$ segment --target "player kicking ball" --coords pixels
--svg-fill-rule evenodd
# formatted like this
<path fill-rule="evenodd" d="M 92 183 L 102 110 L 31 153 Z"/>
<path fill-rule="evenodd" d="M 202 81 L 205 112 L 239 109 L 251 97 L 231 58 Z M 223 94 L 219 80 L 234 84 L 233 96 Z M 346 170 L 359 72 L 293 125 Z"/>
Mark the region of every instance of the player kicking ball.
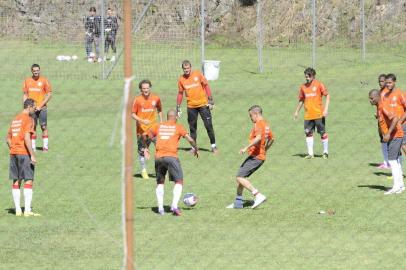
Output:
<path fill-rule="evenodd" d="M 241 165 L 236 177 L 237 185 L 237 194 L 234 202 L 226 208 L 243 209 L 243 193 L 244 187 L 254 195 L 254 203 L 251 208 L 254 209 L 267 200 L 266 197 L 255 188 L 247 178 L 262 166 L 266 159 L 266 151 L 270 148 L 274 141 L 273 135 L 268 124 L 262 116 L 262 107 L 255 105 L 248 110 L 251 120 L 254 124 L 249 136 L 249 144 L 238 152 L 242 154 L 248 151 L 248 156 Z"/>

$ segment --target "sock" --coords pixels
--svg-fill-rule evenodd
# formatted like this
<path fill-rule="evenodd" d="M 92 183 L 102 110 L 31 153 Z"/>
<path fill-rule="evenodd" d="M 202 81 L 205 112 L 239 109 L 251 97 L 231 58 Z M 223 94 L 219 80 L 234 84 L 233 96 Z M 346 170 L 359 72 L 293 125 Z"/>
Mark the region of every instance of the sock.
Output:
<path fill-rule="evenodd" d="M 384 161 L 384 164 L 387 166 L 389 166 L 388 157 L 388 148 L 387 143 L 381 143 L 381 147 Z"/>
<path fill-rule="evenodd" d="M 31 212 L 31 205 L 33 193 L 32 189 L 32 185 L 28 184 L 25 184 L 24 187 L 24 194 L 25 208 L 25 212 Z"/>
<path fill-rule="evenodd" d="M 390 163 L 392 173 L 393 181 L 393 189 L 397 189 L 400 188 L 403 182 L 403 176 L 402 174 L 400 165 L 397 160 L 389 160 L 389 165 Z"/>
<path fill-rule="evenodd" d="M 48 136 L 44 136 L 42 137 L 43 139 L 43 149 L 48 149 Z"/>
<path fill-rule="evenodd" d="M 142 170 L 146 169 L 146 160 L 144 156 L 140 156 L 138 157 Z"/>
<path fill-rule="evenodd" d="M 326 135 L 323 139 L 322 137 L 323 152 L 324 153 L 328 153 L 328 138 Z"/>
<path fill-rule="evenodd" d="M 216 144 L 211 144 L 211 148 L 216 148 Z"/>
<path fill-rule="evenodd" d="M 402 169 L 401 162 L 398 161 L 402 159 L 400 158 L 403 156 L 400 156 L 397 162 L 398 163 L 399 177 L 398 183 L 400 187 L 404 187 L 403 171 Z"/>
<path fill-rule="evenodd" d="M 31 136 L 32 149 L 35 151 L 36 149 L 36 136 L 34 135 Z"/>
<path fill-rule="evenodd" d="M 162 210 L 164 209 L 163 206 L 164 190 L 164 184 L 158 184 L 156 188 L 156 194 L 158 205 L 158 210 Z"/>
<path fill-rule="evenodd" d="M 313 148 L 313 136 L 309 137 L 306 137 L 307 148 L 308 150 L 308 154 L 312 156 L 314 155 Z"/>
<path fill-rule="evenodd" d="M 259 191 L 256 189 L 255 188 L 252 192 L 252 195 L 257 196 L 255 195 L 259 194 Z"/>
<path fill-rule="evenodd" d="M 177 209 L 178 207 L 178 203 L 180 199 L 182 192 L 182 184 L 175 184 L 174 188 L 173 189 L 173 196 L 172 207 L 173 209 Z"/>
<path fill-rule="evenodd" d="M 242 206 L 243 204 L 243 196 L 241 195 L 237 195 L 235 199 L 234 205 L 237 206 Z"/>
<path fill-rule="evenodd" d="M 12 194 L 16 211 L 21 211 L 20 200 L 20 194 L 21 194 L 19 185 L 17 184 L 13 184 L 12 189 Z"/>

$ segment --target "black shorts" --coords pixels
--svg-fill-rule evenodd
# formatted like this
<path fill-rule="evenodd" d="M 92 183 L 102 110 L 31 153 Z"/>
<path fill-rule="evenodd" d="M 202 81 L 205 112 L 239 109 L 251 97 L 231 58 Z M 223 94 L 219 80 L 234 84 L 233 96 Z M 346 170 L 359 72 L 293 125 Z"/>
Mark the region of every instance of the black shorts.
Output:
<path fill-rule="evenodd" d="M 317 128 L 317 132 L 322 136 L 326 133 L 325 126 L 325 117 L 322 117 L 322 118 L 310 120 L 304 120 L 304 128 L 305 134 L 313 134 L 315 127 Z"/>
<path fill-rule="evenodd" d="M 35 165 L 31 164 L 31 160 L 29 156 L 27 155 L 10 155 L 10 156 L 9 179 L 14 180 L 33 180 L 34 178 L 34 166 Z"/>
<path fill-rule="evenodd" d="M 41 110 L 37 111 L 33 114 L 34 124 L 34 129 L 36 129 L 37 125 L 38 121 L 39 123 L 39 125 L 43 127 L 44 125 L 46 128 L 47 124 L 47 108 L 42 108 Z"/>
<path fill-rule="evenodd" d="M 169 172 L 169 180 L 172 181 L 176 181 L 183 180 L 183 173 L 179 159 L 175 157 L 162 157 L 156 159 L 155 162 L 156 179 L 158 183 L 159 182 L 164 180 L 167 172 Z"/>
<path fill-rule="evenodd" d="M 401 148 L 403 140 L 403 138 L 394 138 L 387 143 L 388 147 L 388 160 L 397 160 L 401 154 Z"/>
<path fill-rule="evenodd" d="M 144 156 L 144 152 L 142 151 L 145 147 L 143 141 L 143 139 L 141 135 L 137 135 L 137 139 L 138 153 L 140 156 Z M 152 141 L 150 138 L 147 138 L 146 145 L 147 143 L 147 148 L 148 148 Z"/>
<path fill-rule="evenodd" d="M 237 174 L 237 177 L 248 177 L 251 175 L 263 165 L 264 161 L 265 160 L 259 160 L 252 156 L 248 156 L 241 165 Z"/>

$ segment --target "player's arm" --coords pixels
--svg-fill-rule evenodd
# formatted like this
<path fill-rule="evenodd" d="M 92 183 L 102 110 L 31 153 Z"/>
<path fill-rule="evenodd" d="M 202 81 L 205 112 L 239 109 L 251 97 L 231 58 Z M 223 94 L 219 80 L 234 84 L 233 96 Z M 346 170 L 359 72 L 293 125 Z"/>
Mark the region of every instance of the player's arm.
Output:
<path fill-rule="evenodd" d="M 388 127 L 388 132 L 385 134 L 383 134 L 383 140 L 384 142 L 388 142 L 390 138 L 390 136 L 396 127 L 399 121 L 399 117 L 395 116 L 394 115 L 391 119 L 391 124 L 389 128 Z"/>
<path fill-rule="evenodd" d="M 159 122 L 162 123 L 163 121 L 163 119 L 162 106 L 160 98 L 158 102 L 156 109 L 157 108 L 158 115 L 159 119 Z"/>
<path fill-rule="evenodd" d="M 6 138 L 6 142 L 8 146 L 9 150 L 11 147 L 11 142 L 12 144 L 11 135 L 11 127 L 8 131 Z"/>
<path fill-rule="evenodd" d="M 199 156 L 198 147 L 196 143 L 192 137 L 188 134 L 187 134 L 184 136 L 185 138 L 190 144 L 193 147 L 194 151 L 194 155 L 198 158 Z"/>
<path fill-rule="evenodd" d="M 274 142 L 274 138 L 271 138 L 267 140 L 265 145 L 265 149 L 266 151 L 272 146 Z"/>
<path fill-rule="evenodd" d="M 142 124 L 146 125 L 150 124 L 150 121 L 147 119 L 140 118 L 137 114 L 133 112 L 131 115 L 133 119 L 137 121 L 138 122 L 142 123 Z"/>
<path fill-rule="evenodd" d="M 176 109 L 178 117 L 180 117 L 181 113 L 181 111 L 180 107 L 182 103 L 183 97 L 183 90 L 180 88 L 179 89 L 177 96 L 177 100 L 176 102 L 177 104 Z M 179 87 L 182 87 L 180 86 Z"/>
<path fill-rule="evenodd" d="M 257 144 L 261 141 L 262 137 L 261 132 L 257 132 L 260 133 L 252 140 L 250 144 L 245 147 L 241 149 L 240 149 L 239 153 L 242 154 L 246 152 L 249 148 Z"/>
<path fill-rule="evenodd" d="M 328 94 L 327 93 L 326 98 L 325 107 L 323 113 L 323 117 L 326 117 L 328 115 L 328 111 L 330 100 L 330 95 Z"/>
<path fill-rule="evenodd" d="M 36 163 L 36 161 L 32 147 L 31 140 L 31 133 L 29 132 L 25 132 L 24 135 L 24 139 L 25 145 L 29 153 L 31 159 L 31 163 L 34 164 Z"/>
<path fill-rule="evenodd" d="M 46 106 L 49 101 L 50 100 L 52 96 L 52 92 L 49 92 L 45 94 L 44 99 L 37 107 L 37 110 L 41 110 L 42 107 Z"/>
<path fill-rule="evenodd" d="M 303 106 L 304 102 L 303 100 L 299 100 L 299 101 L 297 105 L 296 109 L 294 113 L 294 120 L 296 120 L 298 116 L 299 111 L 300 111 Z"/>

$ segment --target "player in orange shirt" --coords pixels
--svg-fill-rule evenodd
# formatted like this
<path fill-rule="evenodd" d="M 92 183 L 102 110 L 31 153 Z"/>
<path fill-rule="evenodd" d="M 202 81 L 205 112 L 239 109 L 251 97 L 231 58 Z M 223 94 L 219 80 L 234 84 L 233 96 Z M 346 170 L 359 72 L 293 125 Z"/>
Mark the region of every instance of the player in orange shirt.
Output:
<path fill-rule="evenodd" d="M 24 179 L 24 197 L 25 207 L 24 216 L 28 217 L 31 216 L 37 216 L 40 214 L 33 213 L 31 208 L 32 196 L 33 194 L 32 189 L 34 177 L 34 166 L 36 163 L 34 152 L 31 145 L 31 134 L 33 131 L 33 120 L 31 116 L 35 113 L 35 101 L 29 98 L 24 101 L 24 108 L 22 112 L 16 116 L 12 122 L 8 131 L 6 140 L 9 148 L 10 156 L 9 176 L 12 181 L 12 194 L 15 207 L 15 212 L 16 216 L 22 216 L 22 210 L 20 204 L 20 196 L 21 192 L 20 189 L 21 183 Z"/>
<path fill-rule="evenodd" d="M 383 138 L 381 132 L 380 134 L 379 122 L 378 125 L 378 131 L 380 139 L 381 144 L 381 148 L 383 156 L 383 162 L 377 166 L 378 168 L 385 169 L 390 169 L 390 166 L 388 160 L 388 154 L 387 143 L 385 142 L 383 142 Z M 385 90 L 386 92 L 386 74 L 380 74 L 378 77 L 378 82 L 380 89 L 380 94 L 382 94 Z M 375 116 L 377 119 L 377 112 Z"/>
<path fill-rule="evenodd" d="M 232 208 L 239 209 L 243 208 L 243 199 L 242 195 L 245 187 L 249 191 L 255 196 L 254 203 L 251 208 L 253 209 L 257 207 L 261 204 L 266 201 L 266 197 L 257 190 L 250 182 L 247 178 L 262 166 L 266 159 L 266 151 L 270 148 L 274 141 L 273 135 L 268 123 L 265 120 L 262 115 L 262 107 L 255 105 L 248 110 L 251 120 L 254 124 L 249 136 L 249 144 L 238 152 L 242 154 L 248 151 L 248 156 L 241 165 L 236 177 L 237 183 L 237 194 L 234 202 L 226 208 Z"/>
<path fill-rule="evenodd" d="M 386 77 L 385 84 L 386 88 L 382 91 L 381 96 L 382 101 L 387 104 L 397 112 L 397 116 L 402 119 L 406 111 L 406 96 L 404 92 L 398 88 L 396 88 L 396 78 L 395 74 L 388 74 Z M 402 145 L 403 152 L 406 154 L 406 134 L 405 135 Z M 406 133 L 406 124 L 404 120 L 401 120 L 402 130 Z"/>
<path fill-rule="evenodd" d="M 49 146 L 48 138 L 47 117 L 47 105 L 52 95 L 52 89 L 48 79 L 40 75 L 40 66 L 37 64 L 33 64 L 31 67 L 32 77 L 25 79 L 23 86 L 23 102 L 29 98 L 33 99 L 36 103 L 36 111 L 33 116 L 34 120 L 34 132 L 31 137 L 33 150 L 36 151 L 36 131 L 37 123 L 39 122 L 42 131 L 43 145 L 43 151 L 47 153 Z"/>
<path fill-rule="evenodd" d="M 191 137 L 196 141 L 197 137 L 197 122 L 199 113 L 203 122 L 210 140 L 211 145 L 211 149 L 214 154 L 217 154 L 218 150 L 216 144 L 215 135 L 212 123 L 212 118 L 211 111 L 214 107 L 214 103 L 210 87 L 205 77 L 199 70 L 192 70 L 191 62 L 185 59 L 182 63 L 183 75 L 179 77 L 178 84 L 177 107 L 178 114 L 180 117 L 180 108 L 184 93 L 187 100 L 187 110 L 190 133 Z"/>
<path fill-rule="evenodd" d="M 384 193 L 385 195 L 402 193 L 405 189 L 404 185 L 402 168 L 399 159 L 404 134 L 397 115 L 396 108 L 391 107 L 389 104 L 382 101 L 380 91 L 375 89 L 374 89 L 369 92 L 369 98 L 371 105 L 377 106 L 377 113 L 378 121 L 381 133 L 383 137 L 383 141 L 388 144 L 388 157 L 390 166 L 392 171 L 393 181 L 393 187 L 389 190 Z"/>
<path fill-rule="evenodd" d="M 294 118 L 296 121 L 299 112 L 303 105 L 305 106 L 304 123 L 304 131 L 305 131 L 308 154 L 305 158 L 310 159 L 314 158 L 313 145 L 313 133 L 316 126 L 318 134 L 320 134 L 323 146 L 323 158 L 328 159 L 328 136 L 325 129 L 325 118 L 327 117 L 330 100 L 330 96 L 324 84 L 315 79 L 316 71 L 312 68 L 308 68 L 304 71 L 306 83 L 302 84 L 299 91 L 299 97 L 298 95 L 299 102 L 294 113 Z M 326 98 L 325 106 L 323 107 L 322 97 L 325 96 Z"/>
<path fill-rule="evenodd" d="M 156 95 L 151 93 L 151 89 L 152 85 L 149 80 L 143 80 L 139 83 L 139 87 L 141 94 L 135 97 L 133 104 L 132 111 L 132 117 L 136 120 L 137 130 L 138 154 L 139 161 L 141 166 L 141 174 L 144 179 L 150 179 L 146 169 L 146 161 L 144 152 L 148 149 L 150 142 L 149 140 L 145 148 L 142 139 L 142 134 L 155 124 L 157 123 L 157 113 L 159 117 L 159 122 L 162 122 L 162 107 L 160 98 Z"/>
<path fill-rule="evenodd" d="M 182 214 L 178 207 L 178 203 L 182 193 L 183 181 L 183 173 L 180 162 L 177 155 L 179 142 L 180 138 L 183 137 L 188 141 L 193 148 L 193 152 L 196 157 L 198 157 L 198 148 L 195 141 L 187 132 L 183 126 L 177 123 L 177 111 L 172 109 L 167 112 L 167 121 L 153 126 L 149 131 L 144 134 L 144 143 L 146 143 L 148 138 L 155 138 L 156 142 L 155 164 L 156 178 L 157 182 L 156 193 L 158 205 L 158 212 L 160 215 L 164 215 L 163 199 L 164 199 L 164 185 L 166 173 L 168 172 L 170 181 L 174 181 L 175 183 L 173 191 L 173 197 L 171 209 L 174 215 L 179 216 Z"/>

